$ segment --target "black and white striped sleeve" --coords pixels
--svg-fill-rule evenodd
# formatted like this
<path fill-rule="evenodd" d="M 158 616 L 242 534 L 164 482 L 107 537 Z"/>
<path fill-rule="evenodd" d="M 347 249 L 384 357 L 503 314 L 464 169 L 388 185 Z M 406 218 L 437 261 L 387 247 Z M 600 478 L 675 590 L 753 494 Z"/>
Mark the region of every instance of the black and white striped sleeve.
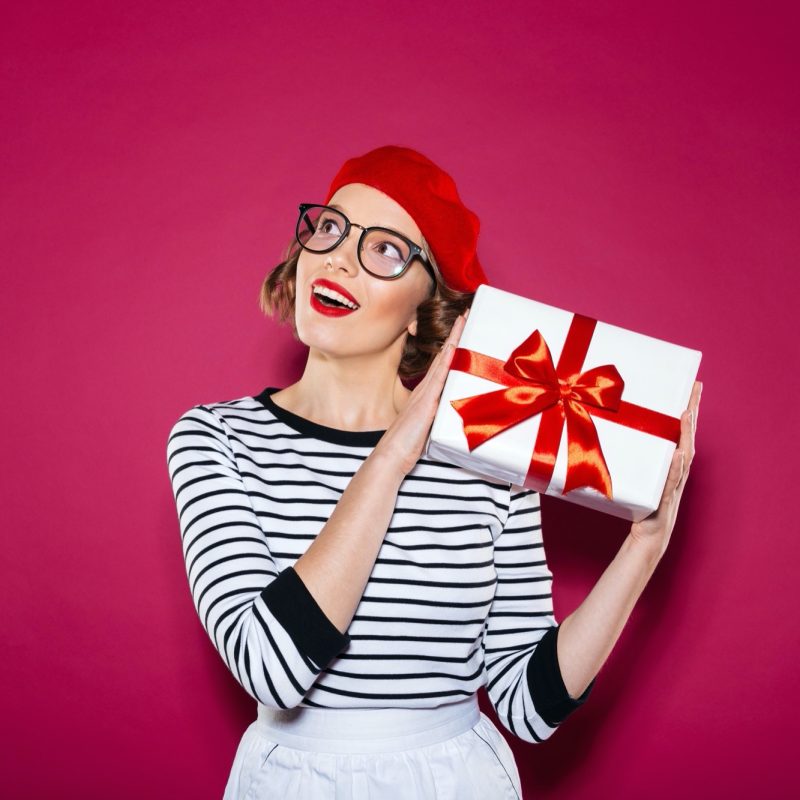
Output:
<path fill-rule="evenodd" d="M 237 466 L 231 439 L 236 437 L 222 417 L 201 404 L 185 412 L 171 429 L 167 445 L 167 463 L 178 514 L 184 559 L 192 597 L 202 625 L 230 671 L 249 694 L 263 705 L 286 709 L 298 705 L 321 672 L 349 643 L 350 635 L 340 632 L 325 614 L 292 566 L 279 572 Z"/>
<path fill-rule="evenodd" d="M 566 690 L 557 660 L 556 643 L 559 629 L 554 616 L 552 597 L 552 574 L 547 564 L 542 535 L 540 494 L 534 490 L 511 484 L 508 518 L 495 543 L 495 566 L 498 575 L 494 600 L 485 624 L 483 637 L 484 659 L 487 671 L 487 693 L 501 723 L 515 736 L 531 743 L 540 742 L 552 735 L 558 725 L 587 699 L 593 682 L 579 699 L 573 699 Z"/>

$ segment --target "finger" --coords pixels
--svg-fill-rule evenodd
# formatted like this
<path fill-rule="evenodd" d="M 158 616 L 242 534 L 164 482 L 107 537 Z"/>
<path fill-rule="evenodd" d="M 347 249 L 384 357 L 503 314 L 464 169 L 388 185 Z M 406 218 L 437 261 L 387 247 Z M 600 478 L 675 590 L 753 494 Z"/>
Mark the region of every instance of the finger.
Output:
<path fill-rule="evenodd" d="M 466 320 L 468 315 L 468 310 L 458 316 L 451 329 L 448 339 L 456 346 L 461 337 L 466 324 Z"/>
<path fill-rule="evenodd" d="M 437 366 L 436 373 L 436 384 L 442 384 L 449 372 L 451 363 L 455 352 L 456 343 L 452 343 L 447 343 L 441 354 L 442 358 Z"/>
<path fill-rule="evenodd" d="M 686 408 L 694 412 L 695 416 L 698 408 L 702 389 L 702 383 L 695 380 L 690 396 L 690 400 Z"/>
<path fill-rule="evenodd" d="M 446 358 L 448 353 L 448 345 L 451 345 L 450 350 L 452 350 L 457 346 L 465 321 L 464 315 L 459 315 L 453 325 L 446 339 L 443 343 L 437 356 L 440 362 Z"/>
<path fill-rule="evenodd" d="M 689 402 L 685 410 L 681 416 L 681 433 L 678 448 L 683 450 L 686 454 L 687 464 L 690 464 L 693 458 L 695 449 L 694 444 L 694 440 L 699 402 L 702 386 L 701 382 L 695 381 L 692 390 Z"/>
<path fill-rule="evenodd" d="M 680 474 L 681 457 L 680 452 L 677 448 L 673 454 L 664 488 L 657 509 L 654 511 L 652 516 L 657 516 L 664 517 L 669 514 L 669 508 L 675 500 Z"/>
<path fill-rule="evenodd" d="M 668 501 L 678 488 L 680 483 L 684 468 L 685 452 L 677 447 L 673 454 L 670 465 L 667 478 L 662 496 L 662 503 L 665 499 Z"/>
<path fill-rule="evenodd" d="M 461 333 L 466 322 L 466 317 L 462 312 L 456 319 L 451 327 L 448 337 L 448 341 L 452 341 L 460 338 Z"/>
<path fill-rule="evenodd" d="M 681 431 L 678 445 L 674 453 L 662 498 L 662 502 L 670 497 L 673 493 L 682 494 L 683 488 L 686 482 L 695 450 L 694 442 L 698 407 L 702 389 L 702 383 L 695 380 L 687 407 L 681 415 L 680 423 Z"/>
<path fill-rule="evenodd" d="M 438 356 L 439 360 L 432 371 L 434 374 L 434 380 L 435 391 L 440 394 L 443 385 L 449 372 L 458 342 L 458 340 L 452 340 L 452 331 L 450 338 L 449 336 Z M 460 315 L 459 319 L 464 319 Z"/>
<path fill-rule="evenodd" d="M 453 342 L 456 336 L 460 336 L 460 332 L 463 328 L 464 320 L 463 316 L 459 315 L 456 319 L 451 327 L 445 340 L 441 344 L 438 352 L 437 357 L 443 354 L 447 348 L 447 344 Z"/>
<path fill-rule="evenodd" d="M 448 372 L 453 353 L 465 325 L 469 310 L 463 313 L 459 314 L 452 326 L 447 337 L 436 354 L 425 374 L 413 391 L 423 392 L 432 381 L 443 384 L 444 378 Z M 448 348 L 449 343 L 454 346 Z M 453 337 L 458 336 L 458 341 Z M 438 377 L 441 381 L 435 381 Z"/>
<path fill-rule="evenodd" d="M 449 370 L 449 363 L 448 344 L 450 344 L 461 315 L 458 316 L 450 332 L 431 362 L 425 374 L 415 388 L 414 392 L 418 390 L 421 392 L 430 384 L 434 377 L 439 375 L 442 369 L 441 365 L 446 361 Z"/>
<path fill-rule="evenodd" d="M 691 456 L 693 449 L 693 430 L 694 432 L 693 413 L 688 407 L 681 415 L 680 422 L 680 437 L 677 450 L 678 449 Z"/>
<path fill-rule="evenodd" d="M 699 412 L 699 407 L 702 394 L 702 383 L 697 382 L 697 395 L 693 412 L 693 416 L 694 428 L 696 431 L 697 420 Z"/>

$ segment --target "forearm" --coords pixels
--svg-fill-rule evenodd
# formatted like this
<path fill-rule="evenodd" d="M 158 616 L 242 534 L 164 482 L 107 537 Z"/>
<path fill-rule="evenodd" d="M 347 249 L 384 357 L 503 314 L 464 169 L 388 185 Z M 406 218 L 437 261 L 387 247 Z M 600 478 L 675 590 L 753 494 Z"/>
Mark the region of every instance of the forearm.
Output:
<path fill-rule="evenodd" d="M 557 644 L 558 660 L 565 686 L 572 697 L 577 698 L 583 693 L 604 664 L 659 560 L 660 553 L 629 534 L 615 557 L 580 606 L 561 623 Z"/>
<path fill-rule="evenodd" d="M 371 453 L 351 479 L 329 519 L 307 550 L 294 564 L 295 570 L 328 618 L 343 633 L 347 630 L 364 591 L 394 511 L 397 493 L 404 476 L 397 470 L 393 462 L 376 449 Z"/>

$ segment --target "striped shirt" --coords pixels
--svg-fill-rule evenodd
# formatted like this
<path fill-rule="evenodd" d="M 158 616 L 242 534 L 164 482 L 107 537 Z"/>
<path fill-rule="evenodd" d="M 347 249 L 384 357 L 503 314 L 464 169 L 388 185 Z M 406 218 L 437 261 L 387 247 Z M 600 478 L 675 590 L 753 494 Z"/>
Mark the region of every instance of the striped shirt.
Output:
<path fill-rule="evenodd" d="M 543 547 L 539 494 L 535 490 L 486 479 L 464 468 L 421 457 L 400 485 L 393 513 L 362 598 L 345 634 L 329 620 L 293 567 L 324 525 L 349 482 L 385 431 L 346 431 L 318 424 L 279 406 L 270 396 L 279 388 L 267 387 L 260 395 L 195 406 L 184 413 L 171 428 L 167 446 L 167 463 L 177 510 L 186 570 L 195 609 L 208 636 L 233 676 L 258 703 L 272 707 L 431 707 L 461 699 L 484 687 L 501 723 L 514 735 L 528 742 L 542 742 L 588 696 L 591 686 L 577 701 L 567 694 L 556 658 L 557 625 L 553 614 L 551 579 Z"/>

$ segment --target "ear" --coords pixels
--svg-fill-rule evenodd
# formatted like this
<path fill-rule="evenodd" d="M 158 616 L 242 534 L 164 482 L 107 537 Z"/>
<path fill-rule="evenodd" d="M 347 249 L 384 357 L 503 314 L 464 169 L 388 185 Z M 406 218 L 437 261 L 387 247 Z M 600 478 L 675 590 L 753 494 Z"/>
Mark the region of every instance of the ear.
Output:
<path fill-rule="evenodd" d="M 414 336 L 418 335 L 417 334 L 417 322 L 416 318 L 415 318 L 408 327 L 408 331 L 409 335 Z"/>

